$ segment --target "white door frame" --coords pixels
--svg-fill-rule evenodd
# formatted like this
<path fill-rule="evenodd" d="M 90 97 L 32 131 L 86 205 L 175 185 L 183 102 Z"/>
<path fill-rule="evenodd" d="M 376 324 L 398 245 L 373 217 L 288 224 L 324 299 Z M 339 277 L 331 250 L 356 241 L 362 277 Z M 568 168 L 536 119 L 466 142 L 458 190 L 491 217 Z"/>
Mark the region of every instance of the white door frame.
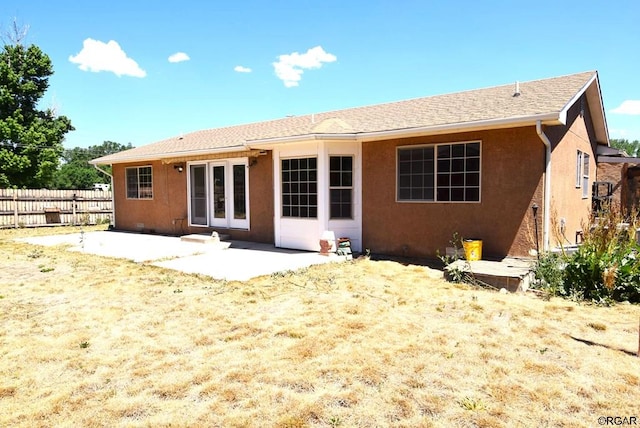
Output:
<path fill-rule="evenodd" d="M 190 162 L 187 167 L 189 171 L 188 190 L 188 209 L 189 225 L 196 227 L 216 227 L 225 228 L 244 229 L 248 230 L 250 226 L 249 185 L 248 158 L 229 158 L 224 159 L 205 161 L 198 161 Z M 207 225 L 191 224 L 191 197 L 190 166 L 201 165 L 206 167 L 207 207 Z M 234 218 L 235 207 L 234 204 L 234 173 L 233 169 L 235 165 L 240 165 L 244 166 L 245 200 L 245 218 Z M 215 218 L 214 201 L 215 186 L 213 184 L 213 172 L 215 167 L 224 167 L 224 194 L 222 203 L 224 204 L 225 214 L 225 218 Z"/>

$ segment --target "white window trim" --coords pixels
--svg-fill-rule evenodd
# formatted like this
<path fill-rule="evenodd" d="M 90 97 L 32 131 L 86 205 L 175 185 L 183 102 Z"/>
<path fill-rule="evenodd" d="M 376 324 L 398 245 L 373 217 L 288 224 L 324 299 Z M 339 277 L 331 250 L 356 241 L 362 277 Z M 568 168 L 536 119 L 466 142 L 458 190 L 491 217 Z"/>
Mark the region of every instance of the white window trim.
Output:
<path fill-rule="evenodd" d="M 210 200 L 208 194 L 209 196 L 209 188 L 210 188 L 208 180 L 208 164 L 205 162 L 191 162 L 186 165 L 187 177 L 187 209 L 188 225 L 194 227 L 209 227 L 209 216 L 210 208 L 209 204 Z M 192 206 L 191 194 L 192 190 L 191 183 L 192 178 L 191 175 L 191 166 L 199 166 L 204 167 L 205 175 L 205 197 L 206 201 L 205 210 L 205 224 L 193 223 L 192 220 Z"/>
<path fill-rule="evenodd" d="M 576 180 L 575 187 L 577 188 L 581 188 L 582 186 L 582 171 L 583 157 L 583 153 L 581 150 L 577 150 L 576 165 Z"/>
<path fill-rule="evenodd" d="M 482 179 L 483 175 L 482 170 L 483 158 L 482 149 L 483 145 L 482 140 L 470 140 L 466 141 L 445 142 L 430 144 L 423 144 L 400 146 L 396 146 L 395 173 L 395 202 L 400 203 L 437 204 L 478 204 L 482 202 Z M 478 187 L 479 191 L 479 197 L 478 201 L 440 201 L 436 200 L 437 196 L 437 146 L 444 145 L 466 144 L 469 143 L 480 143 L 479 176 L 479 183 Z M 400 199 L 398 193 L 399 178 L 398 165 L 399 150 L 406 149 L 423 148 L 426 147 L 434 147 L 434 200 L 408 200 Z"/>
<path fill-rule="evenodd" d="M 328 187 L 329 191 L 328 196 L 329 209 L 328 213 L 329 215 L 328 217 L 330 221 L 342 221 L 344 220 L 349 221 L 353 220 L 355 216 L 354 207 L 354 200 L 355 160 L 355 156 L 352 154 L 340 154 L 332 153 L 328 155 L 328 165 L 329 169 L 328 182 Z M 352 178 L 352 182 L 351 186 L 331 186 L 331 157 L 350 157 L 352 160 L 352 166 L 351 170 Z M 337 217 L 335 218 L 331 217 L 331 190 L 351 190 L 351 217 Z"/>
<path fill-rule="evenodd" d="M 586 200 L 589 196 L 589 185 L 590 176 L 589 178 L 590 170 L 590 155 L 586 153 L 583 153 L 583 157 L 582 178 L 583 185 L 582 194 L 582 198 Z M 586 168 L 586 173 L 584 172 Z"/>
<path fill-rule="evenodd" d="M 141 166 L 125 167 L 125 194 L 127 200 L 142 200 L 149 201 L 154 199 L 154 190 L 153 177 L 154 179 L 153 169 L 152 165 L 139 165 Z M 143 198 L 139 197 L 140 193 L 140 171 L 139 173 L 140 168 L 150 168 L 151 174 L 151 197 L 145 197 Z M 127 171 L 134 169 L 137 171 L 137 182 L 138 192 L 137 190 L 138 197 L 130 197 L 128 190 L 128 176 Z"/>
<path fill-rule="evenodd" d="M 319 251 L 319 240 L 325 231 L 333 231 L 337 237 L 345 236 L 352 239 L 351 244 L 354 251 L 362 251 L 362 143 L 358 141 L 327 141 L 320 139 L 313 144 L 305 143 L 294 143 L 280 144 L 272 146 L 274 191 L 273 197 L 274 219 L 274 242 L 277 247 L 293 248 L 314 251 Z M 281 217 L 281 159 L 300 157 L 316 157 L 318 161 L 318 219 L 305 219 L 285 217 Z M 354 157 L 354 192 L 353 219 L 329 219 L 328 180 L 329 159 L 330 155 L 350 155 Z M 299 237 L 294 246 L 290 246 L 294 235 Z"/>
<path fill-rule="evenodd" d="M 590 166 L 590 158 L 591 156 L 587 153 L 577 149 L 576 166 L 576 181 L 575 185 L 576 189 L 582 189 L 582 199 L 588 199 L 589 197 Z M 586 169 L 585 166 L 585 161 L 586 163 Z"/>

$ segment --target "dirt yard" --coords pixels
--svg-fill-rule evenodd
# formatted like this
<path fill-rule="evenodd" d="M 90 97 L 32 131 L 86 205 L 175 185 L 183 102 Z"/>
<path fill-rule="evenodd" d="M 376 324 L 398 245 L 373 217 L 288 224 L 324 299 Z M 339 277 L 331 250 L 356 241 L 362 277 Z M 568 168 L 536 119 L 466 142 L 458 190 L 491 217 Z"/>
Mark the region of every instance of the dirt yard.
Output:
<path fill-rule="evenodd" d="M 640 306 L 598 307 L 556 299 L 546 300 L 530 295 L 510 295 L 443 282 L 441 272 L 421 266 L 365 259 L 261 277 L 248 282 L 225 282 L 142 264 L 13 242 L 13 238 L 35 233 L 64 233 L 71 229 L 0 230 L 0 426 L 35 427 L 67 426 L 110 427 L 364 427 L 479 426 L 488 427 L 599 426 L 598 417 L 640 417 L 640 358 L 636 358 Z"/>

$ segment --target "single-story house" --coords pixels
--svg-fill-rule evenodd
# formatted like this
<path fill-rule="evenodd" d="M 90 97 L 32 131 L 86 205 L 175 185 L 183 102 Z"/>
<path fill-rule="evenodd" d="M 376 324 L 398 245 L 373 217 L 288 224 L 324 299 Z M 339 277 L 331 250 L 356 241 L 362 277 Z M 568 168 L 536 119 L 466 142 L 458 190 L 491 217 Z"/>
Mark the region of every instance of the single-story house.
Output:
<path fill-rule="evenodd" d="M 562 243 L 574 242 L 591 209 L 592 185 L 596 178 L 596 147 L 610 145 L 597 71 L 388 103 L 197 131 L 92 160 L 94 166 L 112 165 L 115 229 L 177 235 L 217 231 L 234 239 L 271 243 L 279 247 L 317 251 L 322 234 L 331 230 L 336 237 L 349 237 L 353 250 L 410 257 L 432 257 L 445 251 L 454 235 L 483 240 L 483 253 L 490 257 L 529 256 L 537 246 L 541 251 Z"/>

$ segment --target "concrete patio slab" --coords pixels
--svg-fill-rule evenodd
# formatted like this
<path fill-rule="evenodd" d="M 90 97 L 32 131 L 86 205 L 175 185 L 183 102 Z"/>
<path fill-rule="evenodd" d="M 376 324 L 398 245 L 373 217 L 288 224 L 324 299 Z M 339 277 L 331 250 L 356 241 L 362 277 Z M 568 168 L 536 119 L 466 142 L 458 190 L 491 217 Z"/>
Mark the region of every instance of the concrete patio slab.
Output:
<path fill-rule="evenodd" d="M 219 279 L 244 281 L 258 276 L 307 267 L 311 265 L 332 262 L 343 261 L 347 258 L 333 254 L 324 257 L 318 253 L 281 249 L 272 245 L 239 241 L 221 242 L 217 244 L 204 244 L 197 242 L 182 241 L 179 237 L 164 236 L 112 231 L 91 232 L 16 239 L 17 241 L 46 246 L 65 245 L 67 250 L 83 252 L 102 256 L 129 259 L 139 263 L 145 263 L 189 273 L 203 274 Z"/>
<path fill-rule="evenodd" d="M 256 277 L 285 271 L 296 270 L 313 265 L 331 262 L 344 261 L 346 257 L 341 257 L 336 255 L 324 256 L 317 253 L 280 249 L 268 244 L 263 244 L 240 241 L 231 241 L 230 247 L 224 250 L 192 255 L 153 263 L 154 265 L 190 273 L 204 274 L 217 279 L 238 280 L 243 281 Z"/>
<path fill-rule="evenodd" d="M 49 246 L 62 245 L 68 246 L 67 250 L 84 252 L 103 256 L 129 259 L 135 262 L 148 262 L 161 259 L 180 257 L 201 253 L 207 249 L 202 244 L 181 242 L 179 238 L 156 235 L 149 235 L 124 232 L 104 231 L 24 238 L 18 240 L 34 244 Z"/>

